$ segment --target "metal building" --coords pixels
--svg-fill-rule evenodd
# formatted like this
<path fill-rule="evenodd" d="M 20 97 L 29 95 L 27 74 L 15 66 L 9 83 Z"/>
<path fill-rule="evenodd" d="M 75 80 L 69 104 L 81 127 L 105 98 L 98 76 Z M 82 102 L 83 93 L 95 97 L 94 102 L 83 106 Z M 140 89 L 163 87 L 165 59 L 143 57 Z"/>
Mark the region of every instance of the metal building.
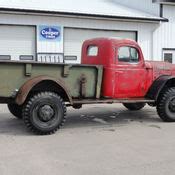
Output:
<path fill-rule="evenodd" d="M 175 3 L 169 1 L 154 0 L 154 2 L 151 0 L 97 0 L 90 1 L 76 0 L 66 0 L 62 1 L 52 0 L 44 0 L 40 1 L 34 0 L 10 0 L 8 1 L 0 0 L 0 59 L 23 60 L 29 60 L 49 62 L 53 62 L 80 63 L 81 59 L 81 46 L 84 40 L 87 39 L 97 37 L 108 37 L 127 38 L 136 40 L 142 48 L 146 59 L 161 60 L 169 61 L 175 63 L 175 40 L 173 40 L 173 36 L 175 36 Z"/>

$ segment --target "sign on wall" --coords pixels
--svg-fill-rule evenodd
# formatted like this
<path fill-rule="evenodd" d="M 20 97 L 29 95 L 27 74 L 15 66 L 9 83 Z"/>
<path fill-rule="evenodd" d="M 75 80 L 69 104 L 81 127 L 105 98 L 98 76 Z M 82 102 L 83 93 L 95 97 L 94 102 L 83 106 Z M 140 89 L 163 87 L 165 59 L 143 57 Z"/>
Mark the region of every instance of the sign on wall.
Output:
<path fill-rule="evenodd" d="M 41 60 L 41 54 L 43 59 L 44 58 L 49 57 L 49 58 L 43 60 L 52 60 L 51 57 L 56 57 L 56 58 L 60 55 L 59 57 L 62 57 L 62 58 L 58 59 L 59 60 L 63 60 L 63 34 L 63 27 L 61 26 L 42 25 L 41 25 L 37 26 L 37 45 L 38 61 Z"/>
<path fill-rule="evenodd" d="M 40 33 L 39 37 L 40 41 L 51 42 L 60 42 L 61 40 L 62 35 L 61 37 L 62 30 L 60 26 L 39 26 L 39 35 Z"/>

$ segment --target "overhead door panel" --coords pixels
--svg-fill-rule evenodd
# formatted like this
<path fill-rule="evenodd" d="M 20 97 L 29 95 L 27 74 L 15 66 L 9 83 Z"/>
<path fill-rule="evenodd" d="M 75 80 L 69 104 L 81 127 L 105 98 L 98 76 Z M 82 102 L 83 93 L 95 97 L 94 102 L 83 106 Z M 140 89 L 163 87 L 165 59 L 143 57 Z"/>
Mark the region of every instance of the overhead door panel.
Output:
<path fill-rule="evenodd" d="M 71 62 L 75 63 L 74 62 L 80 63 L 81 57 L 81 48 L 84 41 L 88 39 L 100 37 L 111 37 L 122 38 L 126 38 L 136 40 L 136 32 L 118 31 L 107 31 L 99 30 L 81 29 L 69 28 L 65 28 L 64 31 L 64 52 L 65 56 L 77 56 L 77 60 L 66 60 L 67 63 Z"/>
<path fill-rule="evenodd" d="M 26 58 L 31 59 L 32 56 L 35 57 L 35 27 L 27 26 L 17 26 L 5 25 L 1 25 L 0 28 L 0 59 L 4 59 L 3 55 L 8 55 L 11 59 L 12 60 L 18 60 L 21 58 L 25 59 Z"/>

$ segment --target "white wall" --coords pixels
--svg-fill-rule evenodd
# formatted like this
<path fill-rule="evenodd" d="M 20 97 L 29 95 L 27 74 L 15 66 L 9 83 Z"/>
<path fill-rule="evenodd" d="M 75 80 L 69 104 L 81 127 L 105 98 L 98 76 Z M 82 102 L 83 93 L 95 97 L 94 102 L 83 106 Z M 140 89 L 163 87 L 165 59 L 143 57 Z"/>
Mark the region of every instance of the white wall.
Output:
<path fill-rule="evenodd" d="M 114 21 L 106 20 L 90 19 L 74 18 L 62 17 L 42 16 L 23 15 L 5 14 L 1 14 L 0 17 L 0 24 L 12 24 L 33 25 L 37 25 L 41 24 L 52 25 L 60 25 L 66 27 L 84 28 L 95 29 L 117 30 L 119 30 L 138 31 L 138 41 L 143 50 L 146 59 L 150 59 L 152 56 L 152 36 L 153 32 L 158 26 L 159 25 L 155 23 L 151 23 L 131 22 Z"/>
<path fill-rule="evenodd" d="M 154 60 L 162 60 L 162 48 L 175 48 L 175 6 L 165 5 L 164 6 L 164 11 L 163 9 L 164 15 L 164 17 L 169 19 L 169 22 L 161 23 L 160 22 L 159 28 L 156 29 L 153 34 L 153 56 Z"/>
<path fill-rule="evenodd" d="M 159 12 L 160 7 L 158 3 L 152 3 L 152 0 L 122 0 L 123 1 L 119 0 L 111 0 L 118 3 L 129 7 L 135 9 L 139 10 L 152 14 L 159 16 L 160 10 Z M 132 3 L 130 2 L 132 1 Z"/>

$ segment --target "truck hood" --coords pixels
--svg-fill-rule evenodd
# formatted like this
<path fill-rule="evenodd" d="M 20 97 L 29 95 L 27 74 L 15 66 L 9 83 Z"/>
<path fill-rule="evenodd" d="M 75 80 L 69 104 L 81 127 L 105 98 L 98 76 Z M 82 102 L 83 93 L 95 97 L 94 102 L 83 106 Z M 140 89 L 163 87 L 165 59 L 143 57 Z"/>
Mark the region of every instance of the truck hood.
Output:
<path fill-rule="evenodd" d="M 171 75 L 175 76 L 175 65 L 173 64 L 161 61 L 147 61 L 146 60 L 145 65 L 147 69 L 152 69 L 153 71 L 153 77 L 156 78 L 157 78 L 162 75 Z"/>

